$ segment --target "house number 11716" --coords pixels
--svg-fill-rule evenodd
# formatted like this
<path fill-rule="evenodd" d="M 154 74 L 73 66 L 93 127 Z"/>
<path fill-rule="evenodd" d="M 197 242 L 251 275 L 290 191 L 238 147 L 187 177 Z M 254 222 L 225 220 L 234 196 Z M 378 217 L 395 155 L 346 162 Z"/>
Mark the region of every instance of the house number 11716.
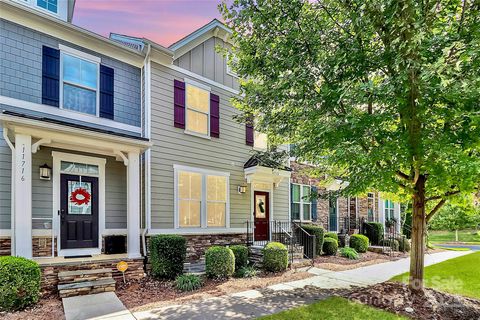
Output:
<path fill-rule="evenodd" d="M 25 169 L 26 165 L 25 154 L 25 144 L 22 144 L 21 162 L 20 167 L 21 165 L 21 181 L 25 181 Z"/>

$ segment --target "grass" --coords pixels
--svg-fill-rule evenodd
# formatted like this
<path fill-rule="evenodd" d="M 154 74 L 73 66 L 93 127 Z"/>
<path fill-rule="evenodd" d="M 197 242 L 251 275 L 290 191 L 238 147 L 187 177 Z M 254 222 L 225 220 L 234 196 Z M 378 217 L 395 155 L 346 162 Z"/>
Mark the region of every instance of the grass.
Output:
<path fill-rule="evenodd" d="M 455 231 L 429 231 L 428 238 L 429 242 L 434 243 L 438 243 L 455 242 Z M 462 242 L 472 244 L 480 244 L 480 235 L 478 231 L 472 230 L 460 230 L 458 232 L 459 242 Z"/>
<path fill-rule="evenodd" d="M 480 261 L 480 252 L 476 252 L 471 254 L 448 260 L 425 268 L 425 286 L 449 293 L 462 295 L 478 299 L 480 299 L 480 281 L 478 281 L 478 276 Z M 398 275 L 390 280 L 394 281 L 408 282 L 409 273 L 404 273 L 406 274 Z"/>
<path fill-rule="evenodd" d="M 315 319 L 330 320 L 342 320 L 346 319 L 363 320 L 373 320 L 408 319 L 391 313 L 358 303 L 350 301 L 346 299 L 338 297 L 331 297 L 310 305 L 296 308 L 261 318 L 264 320 L 288 320 L 292 319 L 299 320 Z"/>

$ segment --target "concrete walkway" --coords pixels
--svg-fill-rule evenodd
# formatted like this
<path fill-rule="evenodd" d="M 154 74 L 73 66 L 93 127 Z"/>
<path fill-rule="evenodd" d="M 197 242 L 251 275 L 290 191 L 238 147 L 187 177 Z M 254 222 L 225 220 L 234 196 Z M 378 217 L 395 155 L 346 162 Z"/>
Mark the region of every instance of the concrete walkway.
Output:
<path fill-rule="evenodd" d="M 88 295 L 71 297 L 62 299 L 66 320 L 85 320 L 89 319 L 94 320 L 94 319 L 117 320 L 135 320 L 135 319 L 129 310 L 122 303 L 114 292 L 104 292 L 106 293 L 92 294 Z"/>
<path fill-rule="evenodd" d="M 221 297 L 195 301 L 179 305 L 175 305 L 134 313 L 135 318 L 139 320 L 162 319 L 194 319 L 199 320 L 228 318 L 233 319 L 252 319 L 262 316 L 275 313 L 298 306 L 312 303 L 343 291 L 354 286 L 367 286 L 385 281 L 396 275 L 409 271 L 409 257 L 401 260 L 379 264 L 346 271 L 337 272 L 315 268 L 307 270 L 316 275 L 310 278 L 274 285 L 262 290 L 250 290 Z M 463 251 L 446 251 L 425 256 L 426 266 L 471 253 Z"/>

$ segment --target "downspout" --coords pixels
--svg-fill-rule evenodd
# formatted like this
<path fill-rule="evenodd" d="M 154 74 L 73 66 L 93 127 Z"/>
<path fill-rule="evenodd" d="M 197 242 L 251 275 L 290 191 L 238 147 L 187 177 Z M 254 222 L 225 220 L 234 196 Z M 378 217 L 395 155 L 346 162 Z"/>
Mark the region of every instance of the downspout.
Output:
<path fill-rule="evenodd" d="M 11 255 L 15 257 L 15 199 L 15 195 L 14 197 L 15 189 L 15 170 L 12 169 L 15 163 L 15 148 L 8 136 L 8 128 L 4 127 L 3 130 L 3 137 L 9 147 L 10 147 L 12 154 L 11 167 L 12 165 L 11 176 L 11 224 L 10 228 L 11 232 L 10 236 L 11 246 Z"/>
<path fill-rule="evenodd" d="M 145 176 L 144 180 L 145 186 L 145 209 L 144 207 L 145 215 L 145 224 L 144 229 L 142 233 L 142 247 L 144 256 L 147 256 L 146 235 L 150 230 L 151 200 L 150 185 L 151 187 L 150 166 L 151 152 L 150 148 L 145 151 L 145 157 L 144 162 L 145 168 L 144 172 Z M 144 133 L 145 137 L 150 139 L 151 135 L 150 121 L 151 109 L 151 88 L 150 81 L 151 77 L 150 70 L 150 60 L 151 44 L 147 44 L 147 52 L 144 61 L 144 80 L 144 121 L 145 131 Z"/>

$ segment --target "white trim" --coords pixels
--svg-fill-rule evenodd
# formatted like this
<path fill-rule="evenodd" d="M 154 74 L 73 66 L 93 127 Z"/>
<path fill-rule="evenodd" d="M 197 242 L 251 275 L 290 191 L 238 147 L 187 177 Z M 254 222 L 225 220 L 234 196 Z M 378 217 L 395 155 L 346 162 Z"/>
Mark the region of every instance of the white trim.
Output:
<path fill-rule="evenodd" d="M 185 171 L 194 172 L 209 175 L 225 176 L 228 177 L 230 176 L 230 172 L 218 171 L 207 169 L 195 167 L 192 167 L 183 165 L 173 164 L 173 166 L 174 170 L 178 170 Z"/>
<path fill-rule="evenodd" d="M 11 106 L 34 111 L 62 117 L 75 121 L 79 121 L 99 125 L 101 126 L 140 134 L 142 133 L 141 127 L 134 126 L 99 117 L 93 115 L 55 107 L 31 102 L 4 96 L 0 96 L 0 104 L 3 104 Z"/>
<path fill-rule="evenodd" d="M 141 257 L 140 250 L 140 195 L 141 191 L 140 184 L 140 157 L 138 152 L 129 152 L 128 155 L 127 178 L 127 227 L 128 231 L 127 242 L 127 248 L 128 258 L 137 258 Z"/>
<path fill-rule="evenodd" d="M 61 257 L 70 256 L 89 255 L 100 255 L 101 253 L 101 248 L 81 248 L 77 249 L 63 249 L 58 251 L 58 256 Z"/>
<path fill-rule="evenodd" d="M 169 50 L 175 51 L 181 48 L 210 31 L 215 32 L 214 36 L 217 36 L 218 32 L 217 28 L 221 29 L 228 34 L 233 33 L 230 29 L 216 19 L 215 19 L 210 22 L 202 27 L 196 30 L 182 39 L 169 46 Z"/>
<path fill-rule="evenodd" d="M 199 82 L 194 80 L 192 80 L 188 78 L 184 78 L 184 81 L 186 84 L 194 86 L 204 90 L 207 91 L 211 92 L 211 87 L 210 87 Z"/>
<path fill-rule="evenodd" d="M 227 234 L 246 233 L 248 229 L 244 228 L 227 228 L 229 229 L 223 228 L 182 228 L 178 229 L 151 229 L 147 235 L 167 234 L 190 235 L 196 235 Z"/>
<path fill-rule="evenodd" d="M 32 229 L 32 237 L 45 237 L 52 238 L 52 229 Z M 44 218 L 47 219 L 51 219 L 49 218 Z M 31 218 L 34 219 L 36 218 Z"/>
<path fill-rule="evenodd" d="M 79 58 L 87 60 L 100 64 L 101 62 L 101 58 L 84 52 L 67 46 L 62 44 L 58 45 L 59 50 L 68 54 L 76 56 Z"/>
<path fill-rule="evenodd" d="M 104 229 L 102 236 L 115 235 L 127 235 L 127 229 Z"/>
<path fill-rule="evenodd" d="M 0 229 L 0 237 L 11 237 L 12 233 L 12 230 L 10 229 Z"/>
<path fill-rule="evenodd" d="M 312 187 L 312 185 L 303 184 L 297 183 L 291 183 L 290 185 L 299 185 L 300 187 L 300 202 L 295 202 L 300 205 L 300 215 L 299 220 L 295 220 L 293 221 L 307 222 L 311 222 L 312 220 L 312 205 L 311 198 L 309 202 L 304 202 L 303 187 L 309 187 L 311 193 Z M 309 204 L 310 206 L 309 219 L 304 219 L 303 210 L 304 212 L 303 205 L 305 204 Z M 290 206 L 291 207 L 292 202 L 293 204 L 293 199 L 291 199 Z"/>
<path fill-rule="evenodd" d="M 98 228 L 98 248 L 86 248 L 81 252 L 90 252 L 80 254 L 100 254 L 102 246 L 102 235 L 105 229 L 105 171 L 106 159 L 88 156 L 52 151 L 53 165 L 53 213 L 53 225 L 54 233 L 57 237 L 57 251 L 59 256 L 72 255 L 78 255 L 75 251 L 81 249 L 61 249 L 61 229 L 60 218 L 58 214 L 60 207 L 60 189 L 61 161 L 66 161 L 89 164 L 93 165 L 97 165 L 99 169 L 98 180 L 99 189 L 98 200 L 99 227 Z"/>

